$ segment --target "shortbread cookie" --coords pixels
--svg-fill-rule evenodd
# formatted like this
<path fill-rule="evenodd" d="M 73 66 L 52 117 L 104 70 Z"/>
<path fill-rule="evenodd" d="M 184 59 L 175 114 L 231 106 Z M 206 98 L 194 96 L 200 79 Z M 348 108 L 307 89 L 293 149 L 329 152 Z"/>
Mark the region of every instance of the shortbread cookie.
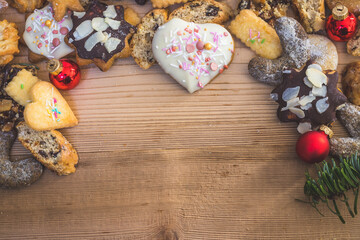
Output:
<path fill-rule="evenodd" d="M 337 113 L 337 116 L 342 123 L 344 125 L 351 137 L 356 138 L 360 138 L 360 107 L 350 103 L 346 103 L 343 108 L 339 109 Z"/>
<path fill-rule="evenodd" d="M 130 22 L 137 21 L 137 17 L 133 11 L 126 11 L 122 5 L 108 5 L 98 2 L 94 2 L 85 13 L 74 12 L 72 17 L 73 23 L 73 28 L 66 37 L 66 40 L 70 46 L 76 50 L 76 58 L 79 65 L 86 65 L 94 62 L 102 71 L 107 71 L 113 64 L 116 58 L 130 57 L 131 53 L 130 47 L 128 42 L 130 38 L 137 29 Z"/>
<path fill-rule="evenodd" d="M 75 172 L 76 168 L 75 167 L 78 162 L 78 156 L 76 151 L 63 135 L 58 131 L 54 130 L 48 131 L 36 131 L 31 128 L 24 122 L 20 122 L 17 126 L 18 134 L 18 139 L 22 144 L 26 148 L 32 153 L 35 158 L 45 166 L 51 170 L 55 171 L 59 175 L 67 175 Z"/>
<path fill-rule="evenodd" d="M 309 40 L 310 60 L 311 60 L 315 63 L 319 64 L 324 70 L 336 70 L 338 65 L 338 55 L 336 47 L 332 41 L 326 37 L 321 35 L 311 34 L 308 35 Z"/>
<path fill-rule="evenodd" d="M 154 8 L 165 8 L 171 5 L 173 5 L 179 3 L 185 3 L 189 1 L 190 0 L 151 0 L 152 4 Z"/>
<path fill-rule="evenodd" d="M 0 57 L 4 57 L 1 60 L 0 58 L 1 64 L 6 64 L 12 60 L 13 59 L 12 55 L 18 53 L 19 53 L 18 42 L 18 41 L 20 37 L 18 35 L 18 31 L 15 23 L 9 23 L 6 19 L 2 21 L 0 21 Z"/>
<path fill-rule="evenodd" d="M 5 88 L 6 93 L 14 100 L 18 103 L 23 106 L 26 106 L 31 100 L 30 93 L 31 89 L 39 80 L 37 77 L 32 75 L 32 73 L 24 69 L 23 69 L 9 82 Z"/>
<path fill-rule="evenodd" d="M 72 28 L 73 25 L 70 17 L 67 13 L 65 16 L 60 22 L 55 21 L 53 17 L 53 10 L 50 4 L 43 8 L 44 9 L 36 10 L 27 19 L 25 25 L 25 30 L 23 36 L 23 38 L 30 51 L 29 54 L 29 59 L 31 62 L 35 62 L 46 59 L 52 59 L 54 58 L 59 59 L 64 57 L 74 51 L 74 50 L 65 43 L 64 38 Z"/>
<path fill-rule="evenodd" d="M 267 22 L 271 25 L 273 25 L 275 20 L 280 17 L 287 16 L 287 11 L 291 3 L 291 0 L 240 0 L 238 7 L 239 10 L 249 9 L 251 10 L 258 16 Z"/>
<path fill-rule="evenodd" d="M 78 121 L 67 102 L 56 88 L 51 83 L 43 81 L 39 81 L 32 87 L 31 92 L 31 98 L 32 102 L 26 105 L 24 113 L 24 118 L 26 122 L 29 126 L 35 130 L 40 131 L 50 130 L 63 128 L 70 127 L 77 125 Z"/>
<path fill-rule="evenodd" d="M 135 61 L 141 68 L 146 69 L 150 68 L 156 61 L 155 61 L 152 50 L 152 41 L 155 33 L 159 26 L 163 25 L 167 21 L 168 15 L 168 11 L 164 9 L 155 9 L 150 12 L 144 16 L 141 22 L 137 27 L 137 31 L 132 38 L 131 42 L 132 54 Z"/>
<path fill-rule="evenodd" d="M 153 40 L 152 49 L 156 60 L 166 73 L 170 75 L 182 86 L 192 93 L 202 88 L 217 76 L 227 69 L 232 60 L 234 52 L 234 42 L 229 32 L 221 26 L 216 24 L 196 24 L 191 22 L 187 22 L 176 18 L 161 26 L 156 32 Z"/>
<path fill-rule="evenodd" d="M 360 15 L 360 0 L 326 0 L 326 3 L 329 9 L 331 10 L 339 3 L 343 4 L 344 6 L 348 8 L 349 12 L 351 12 L 358 16 Z"/>
<path fill-rule="evenodd" d="M 301 24 L 294 19 L 289 17 L 283 17 L 275 20 L 275 29 L 280 39 L 284 53 L 280 58 L 273 60 L 260 57 L 255 57 L 250 61 L 248 66 L 249 74 L 257 80 L 264 83 L 272 85 L 279 85 L 282 81 L 282 73 L 285 68 L 300 68 L 309 60 L 310 56 L 308 36 Z"/>
<path fill-rule="evenodd" d="M 356 105 L 360 106 L 360 62 L 358 61 L 359 62 L 354 62 L 347 65 L 343 71 L 342 74 L 342 89 L 344 93 L 347 97 L 350 102 Z"/>
<path fill-rule="evenodd" d="M 275 59 L 281 56 L 282 52 L 282 48 L 280 42 L 280 40 L 276 32 L 270 25 L 260 18 L 255 15 L 251 10 L 242 10 L 236 18 L 231 23 L 229 27 L 230 31 L 234 34 L 244 43 L 259 55 L 259 56 L 270 59 Z"/>
<path fill-rule="evenodd" d="M 293 0 L 293 4 L 298 12 L 300 16 L 300 22 L 308 34 L 309 33 L 317 33 L 324 32 L 325 28 L 325 22 L 326 18 L 325 13 L 325 5 L 324 0 Z"/>
<path fill-rule="evenodd" d="M 46 0 L 8 0 L 9 3 L 12 7 L 16 8 L 19 12 L 24 13 L 30 13 L 34 11 L 36 9 L 40 8 L 44 5 L 45 1 Z"/>
<path fill-rule="evenodd" d="M 170 20 L 174 18 L 179 18 L 185 21 L 197 23 L 214 23 L 221 24 L 229 20 L 229 18 L 233 16 L 233 12 L 231 8 L 227 4 L 218 2 L 213 0 L 196 0 L 176 9 L 170 14 L 169 19 Z"/>
<path fill-rule="evenodd" d="M 288 69 L 283 72 L 283 80 L 281 84 L 273 90 L 271 96 L 279 105 L 277 113 L 279 120 L 283 122 L 294 122 L 302 123 L 307 122 L 311 124 L 310 127 L 315 128 L 319 127 L 321 125 L 326 125 L 330 124 L 336 120 L 336 110 L 347 101 L 346 97 L 337 89 L 338 73 L 332 70 L 328 70 L 323 72 L 321 66 L 317 64 L 313 64 L 309 61 L 303 69 Z"/>
<path fill-rule="evenodd" d="M 59 22 L 64 18 L 66 14 L 68 9 L 74 11 L 76 11 L 81 12 L 86 10 L 82 7 L 82 6 L 79 0 L 47 0 L 51 3 L 54 10 L 54 17 L 57 22 Z"/>

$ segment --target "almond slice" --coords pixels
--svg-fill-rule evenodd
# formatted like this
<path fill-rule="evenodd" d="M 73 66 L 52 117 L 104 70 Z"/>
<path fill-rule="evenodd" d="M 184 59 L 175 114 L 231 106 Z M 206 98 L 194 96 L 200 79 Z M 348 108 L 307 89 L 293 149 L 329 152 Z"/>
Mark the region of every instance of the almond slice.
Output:
<path fill-rule="evenodd" d="M 117 15 L 114 5 L 108 5 L 106 10 L 103 13 L 104 17 L 110 18 L 114 19 Z"/>
<path fill-rule="evenodd" d="M 300 86 L 299 86 L 292 88 L 288 88 L 284 91 L 282 95 L 282 99 L 286 102 L 298 96 L 300 90 Z"/>
<path fill-rule="evenodd" d="M 299 106 L 299 98 L 297 97 L 292 99 L 288 101 L 287 102 L 287 106 L 282 108 L 281 111 L 284 111 L 289 109 L 290 108 L 294 107 Z"/>
<path fill-rule="evenodd" d="M 319 114 L 321 114 L 325 112 L 329 107 L 329 103 L 326 101 L 328 101 L 328 97 L 324 98 L 323 98 L 317 101 L 316 104 L 316 109 Z"/>
<path fill-rule="evenodd" d="M 76 28 L 76 29 L 73 35 L 74 35 L 76 41 L 78 41 L 86 37 L 92 33 L 93 31 L 92 24 L 91 20 L 87 20 L 83 22 Z"/>
<path fill-rule="evenodd" d="M 297 128 L 298 132 L 301 134 L 303 134 L 312 130 L 312 128 L 311 123 L 307 122 L 302 122 L 301 124 L 300 122 Z"/>
<path fill-rule="evenodd" d="M 298 108 L 289 108 L 289 111 L 293 113 L 298 117 L 300 118 L 304 118 L 305 116 L 305 115 L 304 111 Z"/>
<path fill-rule="evenodd" d="M 312 89 L 312 92 L 314 96 L 325 97 L 327 94 L 327 86 L 324 86 L 324 85 L 320 88 L 318 88 L 314 86 Z"/>
<path fill-rule="evenodd" d="M 119 29 L 121 22 L 119 21 L 108 18 L 105 18 L 105 23 L 106 23 L 114 30 L 115 30 Z"/>
<path fill-rule="evenodd" d="M 306 71 L 306 75 L 309 81 L 316 87 L 320 88 L 322 85 L 323 84 L 327 85 L 327 76 L 322 72 L 314 68 L 308 68 Z"/>
<path fill-rule="evenodd" d="M 323 71 L 321 66 L 318 64 L 312 64 L 308 66 L 308 70 L 310 68 L 312 68 L 316 69 L 322 72 Z"/>
<path fill-rule="evenodd" d="M 299 104 L 302 106 L 304 106 L 308 104 L 308 103 L 312 103 L 316 98 L 315 96 L 304 96 L 299 100 Z"/>
<path fill-rule="evenodd" d="M 116 49 L 121 42 L 122 41 L 116 38 L 109 38 L 105 43 L 105 45 L 104 45 L 106 49 L 108 52 L 109 53 L 110 53 Z"/>
<path fill-rule="evenodd" d="M 84 46 L 86 50 L 90 52 L 97 43 L 102 42 L 106 39 L 106 36 L 101 32 L 96 32 L 87 39 Z"/>
<path fill-rule="evenodd" d="M 105 19 L 100 17 L 97 17 L 92 19 L 92 28 L 97 31 L 100 32 L 102 32 L 106 30 L 109 26 L 105 21 Z"/>

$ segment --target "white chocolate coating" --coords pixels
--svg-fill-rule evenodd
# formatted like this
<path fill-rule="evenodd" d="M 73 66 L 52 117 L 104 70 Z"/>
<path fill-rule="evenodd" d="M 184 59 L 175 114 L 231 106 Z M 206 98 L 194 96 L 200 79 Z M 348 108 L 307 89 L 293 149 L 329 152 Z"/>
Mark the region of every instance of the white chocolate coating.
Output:
<path fill-rule="evenodd" d="M 68 14 L 60 22 L 56 22 L 53 16 L 53 11 L 50 5 L 48 5 L 42 9 L 36 9 L 33 14 L 28 17 L 25 24 L 25 29 L 23 37 L 28 47 L 33 53 L 44 56 L 49 59 L 55 58 L 59 59 L 65 56 L 74 51 L 74 50 L 67 45 L 64 41 L 66 34 L 72 29 L 73 25 L 72 21 Z"/>
<path fill-rule="evenodd" d="M 155 58 L 164 71 L 170 75 L 182 86 L 192 93 L 202 88 L 220 73 L 227 69 L 232 60 L 234 52 L 234 42 L 230 33 L 224 28 L 217 24 L 198 24 L 187 22 L 176 18 L 159 27 L 153 38 L 152 48 Z"/>

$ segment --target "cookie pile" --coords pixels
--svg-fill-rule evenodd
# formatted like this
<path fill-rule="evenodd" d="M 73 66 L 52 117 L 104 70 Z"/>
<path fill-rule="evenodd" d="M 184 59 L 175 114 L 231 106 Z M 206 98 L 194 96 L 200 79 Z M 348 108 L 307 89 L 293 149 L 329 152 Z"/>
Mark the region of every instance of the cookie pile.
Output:
<path fill-rule="evenodd" d="M 270 96 L 280 105 L 277 112 L 280 121 L 294 121 L 298 123 L 298 131 L 302 133 L 319 128 L 324 125 L 329 126 L 335 121 L 337 115 L 348 130 L 352 138 L 331 138 L 332 155 L 351 154 L 359 150 L 360 111 L 358 106 L 360 95 L 358 74 L 360 63 L 350 65 L 344 70 L 342 83 L 345 95 L 336 88 L 339 76 L 336 70 L 338 63 L 338 57 L 335 45 L 325 35 L 325 0 L 298 1 L 254 0 L 240 0 L 237 12 L 224 3 L 213 0 L 150 0 L 154 8 L 141 19 L 135 11 L 120 4 L 113 5 L 99 0 L 10 0 L 9 4 L 20 12 L 31 13 L 27 18 L 23 35 L 24 42 L 29 49 L 29 61 L 33 63 L 46 60 L 74 57 L 78 65 L 82 66 L 94 63 L 102 71 L 110 70 L 117 58 L 126 58 L 132 56 L 137 64 L 145 70 L 156 63 L 190 93 L 200 90 L 230 67 L 235 52 L 233 34 L 258 55 L 248 63 L 249 74 L 258 81 L 275 86 Z M 6 140 L 0 148 L 3 157 L 0 161 L 0 169 L 6 169 L 7 175 L 0 170 L 0 186 L 13 187 L 28 185 L 37 180 L 42 172 L 42 165 L 62 175 L 72 174 L 79 159 L 76 151 L 57 129 L 76 126 L 79 121 L 59 91 L 51 83 L 37 79 L 35 66 L 27 64 L 23 65 L 15 65 L 7 64 L 18 51 L 18 34 L 15 24 L 5 20 L 0 23 L 0 32 L 4 38 L 0 43 L 4 43 L 6 47 L 0 49 L 0 60 L 2 79 L 0 101 L 0 138 Z M 24 164 L 9 161 L 9 151 L 16 136 L 25 147 L 30 150 L 35 158 L 23 160 Z M 297 11 L 299 21 L 286 15 L 291 6 Z M 171 12 L 164 8 L 179 3 L 184 4 Z M 0 0 L 0 10 L 5 10 L 7 5 Z M 227 29 L 221 25 L 232 19 Z M 353 3 L 342 0 L 350 9 Z M 24 169 L 23 175 L 19 176 L 19 169 Z M 141 5 L 147 1 L 135 1 Z M 331 7 L 332 1 L 327 2 Z"/>

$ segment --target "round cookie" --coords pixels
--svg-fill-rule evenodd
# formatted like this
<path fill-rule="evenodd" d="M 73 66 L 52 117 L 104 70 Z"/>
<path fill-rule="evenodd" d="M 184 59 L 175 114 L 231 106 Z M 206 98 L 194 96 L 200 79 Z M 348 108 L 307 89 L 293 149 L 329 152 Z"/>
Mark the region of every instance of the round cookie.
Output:
<path fill-rule="evenodd" d="M 326 37 L 321 35 L 309 34 L 308 36 L 309 40 L 310 60 L 311 60 L 315 63 L 319 64 L 324 70 L 336 70 L 338 65 L 338 55 L 336 47 L 331 40 L 330 40 Z"/>
<path fill-rule="evenodd" d="M 24 31 L 23 38 L 30 51 L 29 58 L 30 61 L 35 62 L 40 61 L 44 59 L 52 59 L 54 58 L 59 59 L 64 57 L 73 52 L 74 50 L 65 43 L 64 39 L 67 34 L 72 28 L 73 26 L 71 18 L 67 14 L 60 22 L 56 22 L 53 16 L 53 10 L 50 4 L 43 8 L 44 9 L 36 10 L 27 18 Z"/>
<path fill-rule="evenodd" d="M 356 62 L 354 62 L 347 65 L 344 70 L 342 74 L 342 87 L 344 94 L 348 97 L 349 101 L 356 105 L 360 105 L 360 61 Z"/>

